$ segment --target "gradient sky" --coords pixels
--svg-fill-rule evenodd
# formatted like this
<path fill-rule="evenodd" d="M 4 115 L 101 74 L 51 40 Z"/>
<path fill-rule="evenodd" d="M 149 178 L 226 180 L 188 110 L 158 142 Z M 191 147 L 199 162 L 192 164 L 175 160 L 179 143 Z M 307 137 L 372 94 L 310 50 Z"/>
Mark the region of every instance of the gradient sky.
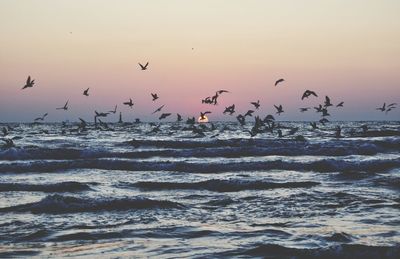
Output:
<path fill-rule="evenodd" d="M 149 114 L 161 104 L 166 104 L 165 112 L 180 112 L 183 116 L 198 115 L 200 111 L 211 110 L 210 120 L 224 119 L 222 112 L 225 106 L 235 103 L 239 113 L 251 108 L 249 101 L 261 100 L 260 116 L 275 112 L 272 104 L 283 104 L 285 112 L 279 118 L 283 120 L 314 120 L 320 117 L 313 112 L 300 114 L 297 107 L 307 107 L 322 102 L 324 95 L 329 95 L 334 103 L 345 101 L 345 108 L 331 110 L 332 120 L 400 119 L 400 108 L 386 115 L 374 109 L 384 103 L 400 102 L 400 0 L 224 0 L 157 0 L 124 1 L 78 0 L 0 0 L 0 121 L 29 121 L 45 112 L 49 113 L 48 121 L 75 120 L 79 117 L 91 120 L 95 111 L 110 111 L 117 103 L 126 121 L 139 117 L 145 120 L 155 120 Z M 220 97 L 220 106 L 201 105 L 201 99 L 212 94 L 219 89 L 229 89 L 232 93 Z M 301 102 L 300 97 L 305 88 L 314 90 L 322 97 Z M 37 80 L 35 87 L 21 91 L 28 74 Z M 63 105 L 68 98 L 71 106 L 68 112 L 56 111 L 55 108 Z M 140 71 L 137 62 L 150 62 L 149 71 Z M 131 97 L 135 104 L 133 111 L 121 104 Z M 159 92 L 160 98 L 155 104 L 151 100 L 150 92 Z M 282 77 L 287 81 L 277 88 L 273 86 L 274 81 Z M 82 95 L 82 90 L 91 87 L 89 99 Z M 112 116 L 109 121 L 116 121 L 118 116 Z"/>

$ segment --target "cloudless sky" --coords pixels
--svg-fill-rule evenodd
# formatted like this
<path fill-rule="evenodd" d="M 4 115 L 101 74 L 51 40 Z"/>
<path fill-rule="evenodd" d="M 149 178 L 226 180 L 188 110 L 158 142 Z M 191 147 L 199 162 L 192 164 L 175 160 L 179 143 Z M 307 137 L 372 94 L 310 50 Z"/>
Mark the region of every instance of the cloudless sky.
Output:
<path fill-rule="evenodd" d="M 279 117 L 285 120 L 314 120 L 320 117 L 314 112 L 300 113 L 297 108 L 313 106 L 323 102 L 324 95 L 329 95 L 334 104 L 344 100 L 344 109 L 331 108 L 332 120 L 400 119 L 400 108 L 386 115 L 374 109 L 384 103 L 400 102 L 400 1 L 395 0 L 199 0 L 112 0 L 0 0 L 0 121 L 29 121 L 45 112 L 49 113 L 48 121 L 75 120 L 79 117 L 91 120 L 95 111 L 109 111 L 117 104 L 126 122 L 138 117 L 148 121 L 158 118 L 149 114 L 163 103 L 165 112 L 180 113 L 185 116 L 198 115 L 200 111 L 211 110 L 210 120 L 235 119 L 221 114 L 224 107 L 236 103 L 237 112 L 243 113 L 251 108 L 250 101 L 261 100 L 260 116 L 276 112 L 272 104 L 282 104 L 286 112 Z M 220 96 L 218 106 L 203 105 L 200 100 L 220 89 L 227 89 L 232 93 Z M 305 89 L 315 90 L 321 97 L 301 101 L 300 97 Z M 21 90 L 29 74 L 37 82 L 33 88 Z M 55 111 L 56 107 L 63 106 L 68 98 L 70 103 L 70 111 Z M 141 71 L 137 62 L 150 63 L 148 71 Z M 135 104 L 133 110 L 121 104 L 131 98 Z M 160 99 L 152 103 L 150 92 L 158 92 Z M 274 81 L 285 77 L 285 82 L 274 88 Z M 90 86 L 90 97 L 84 97 L 81 92 Z M 116 121 L 119 116 L 109 116 L 108 121 Z"/>

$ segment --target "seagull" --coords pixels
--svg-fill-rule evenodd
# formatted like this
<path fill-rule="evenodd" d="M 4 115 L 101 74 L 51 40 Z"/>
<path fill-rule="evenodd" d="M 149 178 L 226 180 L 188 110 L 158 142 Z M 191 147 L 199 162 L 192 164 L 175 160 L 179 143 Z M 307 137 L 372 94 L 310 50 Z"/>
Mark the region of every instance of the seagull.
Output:
<path fill-rule="evenodd" d="M 335 106 L 337 107 L 343 107 L 344 102 L 343 101 L 341 102 L 340 103 Z"/>
<path fill-rule="evenodd" d="M 114 109 L 115 110 L 108 111 L 108 113 L 113 113 L 114 115 L 117 111 L 117 104 Z"/>
<path fill-rule="evenodd" d="M 141 70 L 147 70 L 147 65 L 148 67 L 149 63 L 148 61 L 144 66 L 140 63 L 138 63 L 141 68 Z"/>
<path fill-rule="evenodd" d="M 252 117 L 252 114 L 255 112 L 252 110 L 248 110 L 244 116 L 244 117 L 248 116 Z"/>
<path fill-rule="evenodd" d="M 166 105 L 163 105 L 161 106 L 155 110 L 152 114 L 156 113 L 162 110 L 162 108 Z"/>
<path fill-rule="evenodd" d="M 232 105 L 227 107 L 226 106 L 224 111 L 223 114 L 229 113 L 229 115 L 233 115 L 231 114 L 235 113 L 235 104 Z"/>
<path fill-rule="evenodd" d="M 83 95 L 88 96 L 90 95 L 88 93 L 89 89 L 88 87 L 85 91 L 84 89 Z"/>
<path fill-rule="evenodd" d="M 44 114 L 40 117 L 35 118 L 34 120 L 35 122 L 40 120 L 43 121 L 44 121 L 45 117 L 49 114 L 47 113 Z"/>
<path fill-rule="evenodd" d="M 22 90 L 24 89 L 33 87 L 33 86 L 35 82 L 34 81 L 36 80 L 31 80 L 31 78 L 32 77 L 28 76 L 26 83 L 22 89 Z"/>
<path fill-rule="evenodd" d="M 303 94 L 301 100 L 305 99 L 303 98 L 308 98 L 309 96 L 314 95 L 315 97 L 319 97 L 318 96 L 315 92 L 310 90 L 306 90 Z"/>
<path fill-rule="evenodd" d="M 323 117 L 328 116 L 330 116 L 330 114 L 329 114 L 327 109 L 325 108 L 323 108 L 322 111 L 323 114 L 322 115 Z"/>
<path fill-rule="evenodd" d="M 160 117 L 159 116 L 159 120 L 161 120 L 165 118 L 166 118 L 172 114 L 170 113 L 162 113 Z"/>
<path fill-rule="evenodd" d="M 154 101 L 158 99 L 159 98 L 157 94 L 155 93 L 153 93 L 155 94 L 151 93 L 152 99 L 153 97 L 152 101 Z"/>
<path fill-rule="evenodd" d="M 107 117 L 108 113 L 106 113 L 100 112 L 100 113 L 96 111 L 95 110 L 95 115 L 96 113 L 95 117 Z"/>
<path fill-rule="evenodd" d="M 332 102 L 331 104 L 330 99 L 328 96 L 325 96 L 325 101 L 324 106 L 327 107 L 332 106 Z"/>
<path fill-rule="evenodd" d="M 183 120 L 181 115 L 179 114 L 177 114 L 177 122 L 179 122 Z"/>
<path fill-rule="evenodd" d="M 252 105 L 257 109 L 259 109 L 260 105 L 260 101 L 258 99 L 257 102 L 251 102 Z"/>
<path fill-rule="evenodd" d="M 242 115 L 240 114 L 236 117 L 239 122 L 242 126 L 245 124 L 245 117 Z"/>
<path fill-rule="evenodd" d="M 382 111 L 382 112 L 386 110 L 386 104 L 385 102 L 381 108 L 376 108 L 376 110 L 378 110 Z"/>
<path fill-rule="evenodd" d="M 67 111 L 68 109 L 68 104 L 69 100 L 67 100 L 67 101 L 63 107 L 56 108 L 56 110 L 63 110 Z"/>
<path fill-rule="evenodd" d="M 200 120 L 205 120 L 206 119 L 205 115 L 207 114 L 211 114 L 211 111 L 207 111 L 205 112 L 200 112 Z"/>
<path fill-rule="evenodd" d="M 282 78 L 280 79 L 279 79 L 275 82 L 275 86 L 276 86 L 280 83 L 284 81 L 286 81 Z"/>
<path fill-rule="evenodd" d="M 127 105 L 131 108 L 132 108 L 134 104 L 131 98 L 129 101 L 130 102 L 125 102 L 122 104 Z"/>
<path fill-rule="evenodd" d="M 321 104 L 320 103 L 318 107 L 314 107 L 314 109 L 315 109 L 317 113 L 322 112 L 323 108 Z"/>
<path fill-rule="evenodd" d="M 283 109 L 282 105 L 276 106 L 275 104 L 274 106 L 277 110 L 276 114 L 277 113 L 279 115 L 284 112 Z"/>
<path fill-rule="evenodd" d="M 310 107 L 306 107 L 304 108 L 299 108 L 300 110 L 300 112 L 304 112 L 308 111 L 308 109 L 312 108 Z"/>

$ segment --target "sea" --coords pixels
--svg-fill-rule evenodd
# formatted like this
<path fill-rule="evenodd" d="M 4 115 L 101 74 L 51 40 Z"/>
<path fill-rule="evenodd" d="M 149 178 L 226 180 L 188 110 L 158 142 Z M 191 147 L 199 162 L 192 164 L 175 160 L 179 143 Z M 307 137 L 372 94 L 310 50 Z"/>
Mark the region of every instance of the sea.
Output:
<path fill-rule="evenodd" d="M 308 122 L 281 122 L 277 123 L 275 130 L 262 132 L 252 137 L 249 133 L 253 125 L 249 123 L 243 126 L 235 122 L 220 122 L 191 125 L 184 123 L 117 123 L 99 126 L 88 124 L 85 130 L 78 130 L 78 123 L 2 123 L 0 128 L 7 128 L 0 139 L 0 258 L 262 258 L 400 258 L 400 121 L 370 122 L 330 122 L 313 129 Z M 12 140 L 14 145 L 8 145 L 5 139 Z M 338 126 L 342 127 L 340 135 L 336 134 Z M 283 134 L 282 138 L 276 133 L 279 128 Z"/>

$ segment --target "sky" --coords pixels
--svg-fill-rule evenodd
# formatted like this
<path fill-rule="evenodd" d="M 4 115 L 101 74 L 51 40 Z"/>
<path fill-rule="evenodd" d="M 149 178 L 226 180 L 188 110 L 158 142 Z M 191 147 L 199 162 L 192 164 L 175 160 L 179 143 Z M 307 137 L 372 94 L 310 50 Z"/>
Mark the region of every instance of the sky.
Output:
<path fill-rule="evenodd" d="M 113 109 L 116 103 L 126 122 L 140 117 L 144 121 L 158 120 L 151 112 L 165 103 L 164 112 L 179 113 L 185 116 L 198 116 L 201 111 L 213 111 L 209 116 L 210 121 L 236 119 L 222 114 L 223 108 L 235 103 L 238 114 L 252 108 L 249 102 L 260 100 L 261 106 L 258 115 L 275 114 L 274 104 L 282 104 L 285 112 L 278 118 L 282 120 L 315 120 L 320 118 L 314 111 L 300 114 L 298 107 L 312 107 L 322 102 L 327 94 L 335 105 L 344 100 L 344 108 L 331 108 L 331 120 L 400 120 L 400 107 L 386 115 L 374 109 L 384 103 L 400 102 L 400 1 L 396 0 L 201 0 L 139 0 L 35 0 L 0 0 L 0 122 L 28 122 L 44 113 L 49 112 L 48 121 L 76 120 L 80 117 L 88 120 L 92 119 L 95 110 L 104 112 Z M 231 91 L 219 97 L 219 106 L 201 105 L 201 99 L 214 94 L 219 88 Z M 314 90 L 320 97 L 301 101 L 301 96 L 305 89 Z M 29 74 L 37 84 L 32 88 L 21 90 Z M 68 99 L 71 107 L 67 112 L 54 109 L 63 105 Z M 149 70 L 141 71 L 137 62 L 149 63 Z M 130 98 L 134 101 L 134 109 L 121 105 Z M 273 82 L 283 77 L 286 81 L 276 87 Z M 157 92 L 161 98 L 154 102 L 150 95 Z M 118 121 L 118 115 L 108 116 L 107 121 Z M 83 96 L 82 91 L 89 87 L 90 97 Z"/>

